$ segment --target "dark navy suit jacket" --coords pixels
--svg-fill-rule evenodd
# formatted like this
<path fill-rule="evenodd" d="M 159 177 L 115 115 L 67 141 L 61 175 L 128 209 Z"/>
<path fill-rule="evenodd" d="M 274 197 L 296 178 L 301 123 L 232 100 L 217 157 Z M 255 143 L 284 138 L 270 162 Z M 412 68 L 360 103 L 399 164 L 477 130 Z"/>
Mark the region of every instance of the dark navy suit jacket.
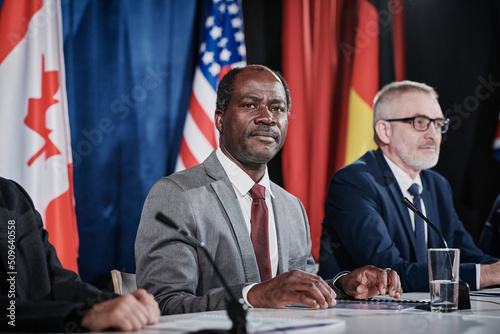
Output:
<path fill-rule="evenodd" d="M 368 152 L 358 160 L 335 173 L 331 181 L 325 206 L 324 237 L 328 234 L 335 259 L 342 270 L 352 270 L 358 267 L 370 264 L 383 268 L 393 268 L 401 277 L 403 291 L 428 291 L 428 265 L 417 264 L 415 254 L 415 240 L 409 210 L 401 202 L 403 195 L 397 182 L 385 159 L 381 150 Z M 420 173 L 423 186 L 422 196 L 428 217 L 442 233 L 449 247 L 459 248 L 461 255 L 460 278 L 468 283 L 472 289 L 476 289 L 476 263 L 491 263 L 498 259 L 485 254 L 476 247 L 470 234 L 465 230 L 454 209 L 450 186 L 444 177 L 431 170 L 425 170 Z M 428 228 L 428 248 L 443 247 L 438 235 Z M 327 257 L 322 254 L 320 266 L 328 266 Z"/>
<path fill-rule="evenodd" d="M 80 323 L 83 317 L 94 304 L 111 298 L 115 294 L 103 292 L 86 283 L 82 282 L 78 275 L 72 271 L 63 269 L 57 257 L 55 249 L 48 241 L 48 233 L 43 227 L 42 219 L 35 209 L 29 196 L 17 183 L 0 177 L 0 308 L 0 332 L 62 332 L 81 331 Z M 13 300 L 15 307 L 15 327 L 8 324 L 13 318 L 6 317 L 13 312 L 7 310 Z M 9 262 L 8 255 L 9 245 L 15 252 L 15 259 L 13 253 Z M 10 284 L 6 284 L 7 279 L 15 280 L 15 289 Z M 8 243 L 13 240 L 11 236 L 15 236 L 15 243 Z"/>
<path fill-rule="evenodd" d="M 495 201 L 490 213 L 489 217 L 484 226 L 480 237 L 478 243 L 479 248 L 488 253 L 494 256 L 500 256 L 500 193 Z"/>

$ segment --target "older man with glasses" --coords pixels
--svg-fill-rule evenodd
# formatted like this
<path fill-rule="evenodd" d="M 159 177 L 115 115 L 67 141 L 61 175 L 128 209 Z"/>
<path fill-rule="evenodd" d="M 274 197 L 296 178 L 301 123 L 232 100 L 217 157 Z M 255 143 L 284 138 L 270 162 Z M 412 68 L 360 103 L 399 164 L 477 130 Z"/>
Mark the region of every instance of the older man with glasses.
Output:
<path fill-rule="evenodd" d="M 448 130 L 449 120 L 444 118 L 434 89 L 422 83 L 403 81 L 384 86 L 374 99 L 374 139 L 379 148 L 375 151 L 369 151 L 358 160 L 335 173 L 330 184 L 325 206 L 320 264 L 320 275 L 327 277 L 330 270 L 338 265 L 344 271 L 368 264 L 383 268 L 390 267 L 399 273 L 404 291 L 428 291 L 427 248 L 443 247 L 438 235 L 427 227 L 422 218 L 413 214 L 401 201 L 405 196 L 415 204 L 442 233 L 449 246 L 461 250 L 460 278 L 466 281 L 473 290 L 500 284 L 500 263 L 498 259 L 485 254 L 477 247 L 455 212 L 450 185 L 442 176 L 430 169 L 438 163 L 442 135 Z"/>

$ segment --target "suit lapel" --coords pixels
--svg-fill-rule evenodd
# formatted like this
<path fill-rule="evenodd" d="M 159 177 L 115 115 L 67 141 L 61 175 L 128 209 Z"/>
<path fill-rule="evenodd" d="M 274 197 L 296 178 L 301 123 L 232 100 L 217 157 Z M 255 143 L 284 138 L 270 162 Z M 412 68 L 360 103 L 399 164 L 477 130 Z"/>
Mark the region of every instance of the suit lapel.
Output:
<path fill-rule="evenodd" d="M 289 231 L 286 227 L 285 221 L 287 223 L 286 212 L 282 209 L 288 207 L 278 191 L 275 191 L 273 182 L 270 187 L 273 188 L 273 193 L 276 197 L 272 199 L 273 210 L 276 229 L 278 248 L 278 253 L 279 257 L 278 264 L 278 275 L 288 271 L 289 256 L 289 252 L 288 243 L 286 240 L 290 240 L 290 235 Z"/>
<path fill-rule="evenodd" d="M 229 219 L 229 228 L 231 228 L 235 236 L 242 260 L 247 282 L 260 282 L 260 277 L 257 263 L 250 237 L 238 202 L 232 185 L 219 162 L 214 151 L 207 159 L 204 163 L 208 176 L 217 181 L 211 183 L 211 186 L 217 196 Z"/>
<path fill-rule="evenodd" d="M 415 251 L 416 242 L 413 227 L 411 221 L 409 210 L 401 201 L 403 199 L 403 195 L 399 186 L 392 172 L 385 159 L 381 150 L 380 149 L 376 151 L 376 155 L 377 161 L 380 167 L 385 180 L 386 185 L 398 210 L 399 214 L 403 221 L 404 228 L 411 241 L 412 248 Z"/>

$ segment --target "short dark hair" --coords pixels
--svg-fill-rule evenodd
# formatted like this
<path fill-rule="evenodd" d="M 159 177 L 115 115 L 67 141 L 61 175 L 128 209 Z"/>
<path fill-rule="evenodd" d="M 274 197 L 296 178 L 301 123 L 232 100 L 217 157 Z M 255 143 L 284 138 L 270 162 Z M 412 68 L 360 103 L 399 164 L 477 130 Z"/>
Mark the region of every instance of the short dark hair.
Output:
<path fill-rule="evenodd" d="M 234 90 L 234 82 L 237 75 L 239 73 L 243 70 L 250 67 L 238 67 L 234 68 L 224 75 L 224 76 L 219 83 L 217 93 L 216 108 L 221 110 L 226 111 L 233 94 Z M 287 110 L 289 111 L 291 107 L 291 98 L 289 89 L 288 85 L 282 75 L 278 72 L 261 65 L 251 65 L 251 70 L 258 70 L 262 71 L 267 70 L 271 72 L 277 76 L 280 80 L 284 88 L 286 96 Z"/>

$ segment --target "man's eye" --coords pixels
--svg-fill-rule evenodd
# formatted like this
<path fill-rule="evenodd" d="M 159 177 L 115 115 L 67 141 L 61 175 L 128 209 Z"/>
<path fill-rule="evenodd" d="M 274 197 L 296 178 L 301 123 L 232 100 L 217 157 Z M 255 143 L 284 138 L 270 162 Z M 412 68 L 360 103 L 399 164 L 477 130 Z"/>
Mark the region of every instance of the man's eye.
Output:
<path fill-rule="evenodd" d="M 436 119 L 435 121 L 435 125 L 438 126 L 443 126 L 444 122 L 444 120 L 440 119 Z"/>
<path fill-rule="evenodd" d="M 283 112 L 286 110 L 282 107 L 276 106 L 278 107 L 272 107 L 271 110 L 275 112 Z"/>
<path fill-rule="evenodd" d="M 255 107 L 255 105 L 251 103 L 248 103 L 244 104 L 244 107 L 250 109 L 256 108 Z"/>

